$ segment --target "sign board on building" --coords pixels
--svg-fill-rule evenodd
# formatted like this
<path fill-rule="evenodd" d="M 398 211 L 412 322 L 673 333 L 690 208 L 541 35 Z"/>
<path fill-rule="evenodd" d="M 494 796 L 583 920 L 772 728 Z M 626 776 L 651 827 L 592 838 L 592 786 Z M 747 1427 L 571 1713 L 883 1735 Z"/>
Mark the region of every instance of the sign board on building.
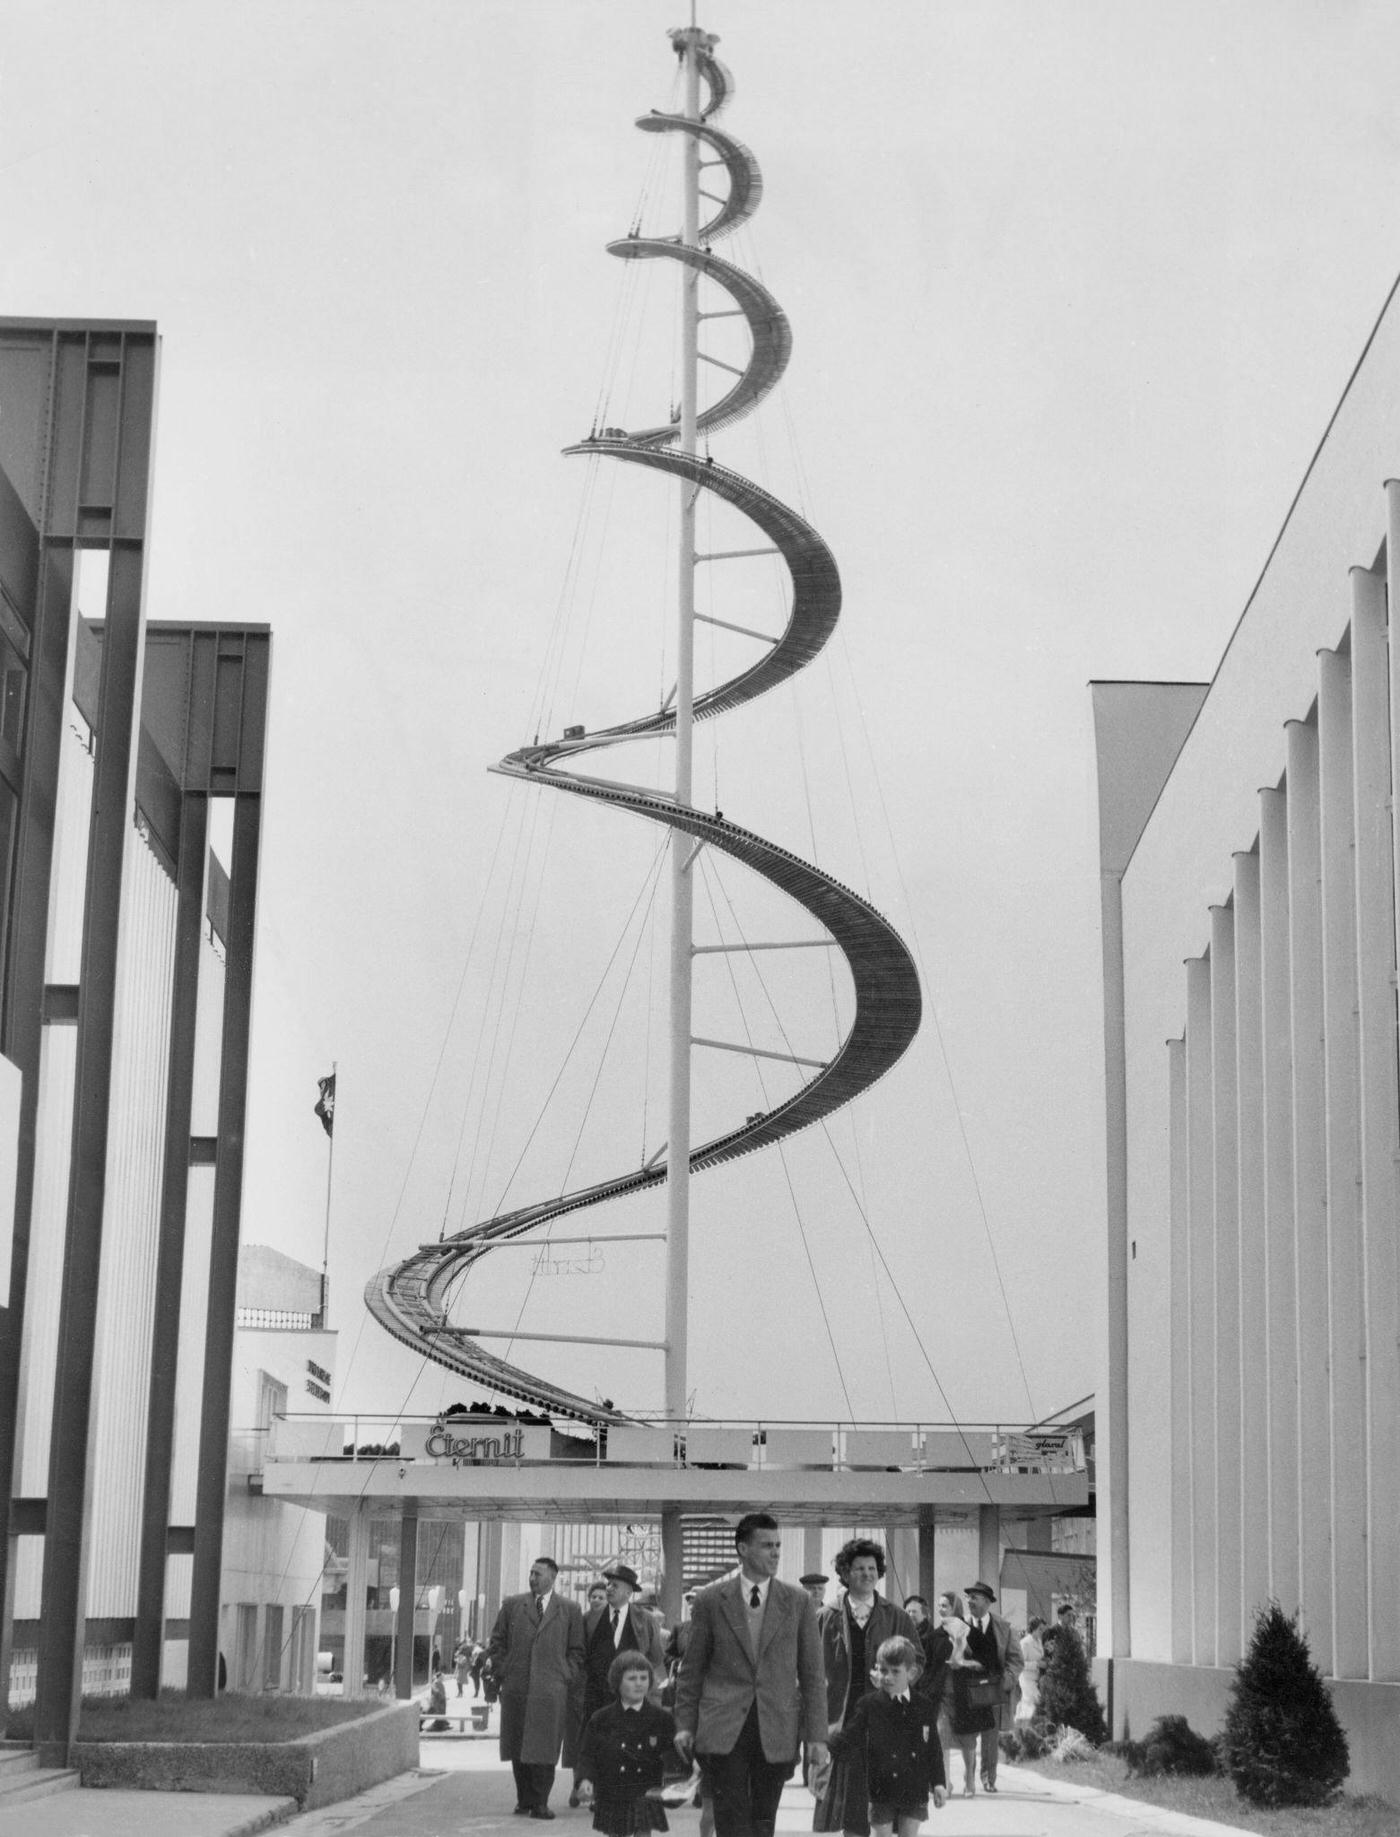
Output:
<path fill-rule="evenodd" d="M 491 1465 L 512 1464 L 520 1460 L 547 1460 L 550 1456 L 550 1429 L 546 1426 L 521 1423 L 515 1419 L 489 1415 L 441 1417 L 431 1425 L 405 1424 L 400 1440 L 401 1454 L 415 1459 L 451 1461 L 454 1465 Z"/>

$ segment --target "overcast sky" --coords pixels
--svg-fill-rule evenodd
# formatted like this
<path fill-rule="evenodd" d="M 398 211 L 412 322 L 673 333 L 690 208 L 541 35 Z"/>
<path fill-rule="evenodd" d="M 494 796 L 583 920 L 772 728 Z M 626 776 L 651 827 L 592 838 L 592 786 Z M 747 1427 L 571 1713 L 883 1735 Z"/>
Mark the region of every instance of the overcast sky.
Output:
<path fill-rule="evenodd" d="M 837 554 L 846 606 L 828 657 L 697 745 L 697 799 L 825 866 L 893 917 L 919 955 L 925 1028 L 901 1066 L 832 1125 L 695 1182 L 690 1384 L 701 1416 L 1029 1419 L 1081 1397 L 1095 1385 L 1102 1283 L 1101 1012 L 1089 679 L 1209 678 L 1400 264 L 1399 11 L 1386 3 L 934 4 L 927 0 L 731 0 L 702 15 L 737 83 L 724 125 L 757 153 L 767 189 L 751 228 L 719 251 L 761 274 L 792 320 L 794 356 L 781 392 L 713 451 L 801 508 Z M 0 50 L 0 269 L 6 314 L 155 319 L 163 336 L 149 617 L 269 622 L 276 634 L 244 1235 L 320 1263 L 327 1173 L 314 1081 L 339 1062 L 330 1268 L 339 1400 L 361 1410 L 433 1410 L 466 1387 L 389 1342 L 359 1299 L 373 1270 L 475 1217 L 635 1165 L 663 1139 L 653 829 L 486 774 L 534 731 L 643 713 L 667 688 L 668 485 L 559 454 L 594 418 L 637 426 L 666 417 L 676 286 L 603 252 L 626 229 L 674 230 L 667 151 L 631 123 L 676 101 L 667 27 L 685 22 L 684 0 L 456 0 L 456 4 L 11 0 Z M 534 1273 L 527 1252 L 502 1252 L 457 1316 L 480 1326 L 660 1337 L 661 1245 L 600 1245 L 601 1273 Z M 746 987 L 755 1038 L 819 1057 L 838 1037 L 845 984 L 813 950 Z M 661 1403 L 657 1355 L 520 1343 L 517 1362 L 639 1410 Z M 726 1129 L 791 1089 L 790 1074 L 708 1053 L 697 1071 L 697 1131 Z M 723 867 L 701 896 L 701 935 L 795 936 L 792 916 Z M 782 586 L 764 562 L 707 571 L 704 609 L 776 630 Z M 741 1038 L 723 958 L 697 971 L 697 1032 Z M 596 1215 L 599 1233 L 659 1231 L 660 1196 Z M 637 780 L 670 770 L 656 747 L 600 756 L 589 768 Z M 701 677 L 753 654 L 702 640 Z"/>

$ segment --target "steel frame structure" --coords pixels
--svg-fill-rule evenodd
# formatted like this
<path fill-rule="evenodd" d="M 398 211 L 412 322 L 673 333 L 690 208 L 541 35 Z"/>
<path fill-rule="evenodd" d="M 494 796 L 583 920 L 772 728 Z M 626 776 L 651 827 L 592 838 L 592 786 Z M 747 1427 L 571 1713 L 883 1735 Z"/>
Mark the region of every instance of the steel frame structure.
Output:
<path fill-rule="evenodd" d="M 44 1537 L 34 1742 L 43 1764 L 64 1764 L 75 1728 L 83 1671 L 91 1429 L 125 852 L 137 806 L 151 847 L 179 887 L 150 1393 L 145 1441 L 141 1576 L 135 1614 L 101 1626 L 103 1637 L 134 1640 L 133 1678 L 154 1694 L 164 1633 L 164 1565 L 170 1550 L 195 1550 L 192 1645 L 217 1653 L 221 1534 L 242 1161 L 252 949 L 269 663 L 267 628 L 145 625 L 144 586 L 158 345 L 153 323 L 0 319 L 0 361 L 9 388 L 0 447 L 0 566 L 6 635 L 28 664 L 25 721 L 19 748 L 0 746 L 0 776 L 18 799 L 1 974 L 0 1048 L 23 1074 L 10 1288 L 0 1325 L 0 1679 L 8 1684 L 14 1629 L 16 1554 L 21 1535 Z M 220 794 L 235 799 L 215 1186 L 214 1267 L 209 1285 L 199 1473 L 200 1529 L 168 1526 L 175 1348 L 189 1164 L 209 1159 L 209 1144 L 190 1137 L 195 985 L 206 899 L 207 799 Z M 76 1026 L 77 1064 L 46 1496 L 15 1497 L 23 1347 L 34 1209 L 40 1062 L 45 1026 Z M 60 749 L 71 668 L 72 695 L 93 733 L 94 783 L 87 849 L 80 977 L 76 987 L 46 985 L 46 945 L 53 880 Z M 83 550 L 107 554 L 105 617 L 83 625 L 73 609 L 77 559 Z M 48 1374 L 28 1373 L 30 1391 Z"/>
<path fill-rule="evenodd" d="M 641 1169 L 496 1216 L 418 1251 L 370 1279 L 366 1304 L 387 1331 L 422 1353 L 508 1397 L 598 1426 L 626 1421 L 622 1414 L 516 1367 L 484 1349 L 481 1329 L 455 1328 L 448 1321 L 448 1300 L 475 1263 L 492 1248 L 561 1216 L 662 1184 L 668 1186 L 665 1416 L 679 1428 L 686 1416 L 689 1181 L 695 1172 L 780 1141 L 856 1098 L 897 1062 L 918 1031 L 922 1000 L 913 960 L 893 927 L 869 904 L 820 869 L 692 802 L 691 749 L 694 722 L 738 707 L 789 679 L 821 652 L 839 617 L 842 587 L 833 554 L 808 522 L 752 481 L 700 454 L 698 438 L 750 413 L 779 381 L 792 349 L 787 317 L 767 289 L 709 248 L 753 215 L 763 192 L 757 163 L 747 148 L 713 124 L 733 86 L 714 54 L 715 38 L 693 24 L 670 35 L 684 75 L 685 107 L 679 114 L 649 113 L 636 123 L 647 132 L 684 137 L 683 225 L 677 238 L 628 236 L 607 246 L 618 259 L 674 261 L 681 284 L 680 406 L 673 422 L 628 433 L 609 427 L 565 451 L 659 471 L 677 481 L 680 493 L 676 686 L 660 709 L 611 727 L 521 748 L 491 770 L 647 817 L 671 829 L 670 1098 L 666 1147 Z M 846 1038 L 828 1063 L 792 1059 L 816 1072 L 793 1097 L 716 1139 L 693 1148 L 690 1139 L 690 1060 L 695 1045 L 748 1052 L 755 1049 L 693 1038 L 691 1024 L 693 861 L 704 845 L 740 861 L 805 908 L 845 957 L 854 985 L 855 1011 Z M 776 638 L 748 631 L 764 645 L 762 656 L 730 679 L 697 694 L 692 669 L 697 565 L 776 552 L 787 566 L 792 590 L 787 624 Z M 579 754 L 660 734 L 676 738 L 676 783 L 670 792 L 590 777 L 571 769 Z M 703 491 L 733 506 L 753 523 L 764 545 L 699 554 L 695 538 L 695 508 Z M 750 334 L 750 356 L 741 371 L 699 351 L 699 328 L 712 317 L 742 317 Z M 700 223 L 701 148 L 727 176 L 729 188 L 709 222 Z M 734 374 L 736 380 L 712 407 L 699 408 L 697 378 L 702 360 Z M 700 309 L 700 280 L 722 289 L 732 304 L 712 312 Z M 679 1557 L 679 1520 L 664 1527 L 669 1556 Z"/>

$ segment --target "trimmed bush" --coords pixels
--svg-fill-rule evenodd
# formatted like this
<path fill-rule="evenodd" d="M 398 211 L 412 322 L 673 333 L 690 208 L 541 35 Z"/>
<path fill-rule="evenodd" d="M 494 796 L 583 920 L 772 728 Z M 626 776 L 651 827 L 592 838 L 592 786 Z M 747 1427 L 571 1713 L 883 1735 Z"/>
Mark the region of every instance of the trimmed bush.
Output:
<path fill-rule="evenodd" d="M 1224 1731 L 1224 1751 L 1227 1768 L 1241 1796 L 1258 1806 L 1323 1806 L 1333 1801 L 1349 1771 L 1349 1747 L 1328 1692 L 1294 1616 L 1287 1616 L 1275 1601 L 1258 1614 L 1249 1650 L 1237 1669 Z"/>
<path fill-rule="evenodd" d="M 1057 1635 L 1051 1655 L 1041 1676 L 1037 1722 L 1055 1727 L 1067 1727 L 1078 1730 L 1092 1745 L 1099 1746 L 1106 1741 L 1108 1732 L 1098 1694 L 1090 1676 L 1087 1656 L 1081 1638 L 1072 1630 L 1066 1627 Z"/>
<path fill-rule="evenodd" d="M 1217 1749 L 1212 1742 L 1191 1729 L 1186 1719 L 1179 1715 L 1166 1715 L 1157 1719 L 1142 1742 L 1125 1740 L 1118 1749 L 1125 1761 L 1129 1775 L 1148 1777 L 1165 1774 L 1212 1775 L 1220 1771 Z"/>
<path fill-rule="evenodd" d="M 1001 1755 L 1010 1762 L 1035 1759 L 1043 1755 L 1048 1745 L 1043 1725 L 1022 1723 L 1000 1734 L 998 1744 Z"/>

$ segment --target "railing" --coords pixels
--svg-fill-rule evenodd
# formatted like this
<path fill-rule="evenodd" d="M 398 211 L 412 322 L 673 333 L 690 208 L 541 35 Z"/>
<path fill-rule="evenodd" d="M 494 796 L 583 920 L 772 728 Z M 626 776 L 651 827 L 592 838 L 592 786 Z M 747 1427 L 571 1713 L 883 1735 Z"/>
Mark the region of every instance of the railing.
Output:
<path fill-rule="evenodd" d="M 1003 1424 L 748 1422 L 693 1420 L 680 1427 L 663 1422 L 606 1429 L 597 1436 L 566 1436 L 545 1423 L 482 1414 L 430 1417 L 286 1415 L 274 1419 L 263 1454 L 266 1462 L 396 1460 L 448 1465 L 532 1466 L 565 1464 L 636 1467 L 986 1473 L 1033 1475 L 1083 1473 L 1087 1467 L 1085 1440 L 1081 1429 L 1011 1427 Z"/>
<path fill-rule="evenodd" d="M 253 1307 L 238 1307 L 235 1324 L 242 1328 L 270 1330 L 318 1330 L 323 1326 L 322 1315 L 318 1311 L 278 1309 Z"/>

